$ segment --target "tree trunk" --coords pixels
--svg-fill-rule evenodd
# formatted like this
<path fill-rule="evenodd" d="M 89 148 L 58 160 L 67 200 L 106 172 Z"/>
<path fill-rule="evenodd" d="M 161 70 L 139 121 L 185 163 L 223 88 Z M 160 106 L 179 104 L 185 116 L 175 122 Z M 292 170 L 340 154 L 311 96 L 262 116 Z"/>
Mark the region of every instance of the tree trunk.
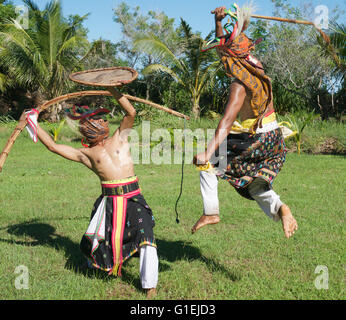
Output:
<path fill-rule="evenodd" d="M 334 84 L 332 84 L 331 97 L 331 102 L 333 114 L 333 116 L 337 118 L 338 117 L 338 113 L 336 107 L 335 109 L 334 96 Z"/>
<path fill-rule="evenodd" d="M 146 86 L 146 100 L 150 100 L 150 81 L 147 81 Z"/>
<path fill-rule="evenodd" d="M 62 112 L 63 108 L 61 104 L 59 103 L 54 105 L 53 105 L 46 110 L 41 116 L 42 120 L 46 120 L 51 123 L 56 123 L 60 121 L 61 120 L 61 116 L 60 115 Z"/>
<path fill-rule="evenodd" d="M 194 119 L 198 119 L 200 116 L 200 112 L 199 99 L 193 98 L 192 99 L 192 112 Z"/>

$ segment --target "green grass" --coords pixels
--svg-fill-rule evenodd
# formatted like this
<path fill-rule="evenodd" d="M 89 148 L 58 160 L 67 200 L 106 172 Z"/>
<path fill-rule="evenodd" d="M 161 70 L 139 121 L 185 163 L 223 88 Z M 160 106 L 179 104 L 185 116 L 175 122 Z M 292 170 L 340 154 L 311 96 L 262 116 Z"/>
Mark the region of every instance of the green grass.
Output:
<path fill-rule="evenodd" d="M 206 227 L 193 236 L 189 230 L 202 213 L 198 171 L 191 165 L 185 165 L 184 190 L 178 207 L 181 223 L 176 225 L 174 206 L 180 190 L 181 165 L 137 165 L 136 170 L 144 196 L 154 212 L 156 221 L 155 234 L 157 239 L 160 264 L 157 299 L 345 299 L 344 285 L 345 267 L 345 200 L 345 158 L 340 156 L 303 155 L 289 154 L 285 165 L 274 185 L 276 191 L 291 208 L 299 224 L 299 229 L 292 239 L 285 239 L 280 224 L 270 221 L 254 202 L 242 198 L 224 181 L 220 182 L 219 191 L 221 207 L 221 221 L 218 225 Z M 88 225 L 93 203 L 100 193 L 98 178 L 81 165 L 67 161 L 48 152 L 40 143 L 35 146 L 24 132 L 17 140 L 0 175 L 0 299 L 146 299 L 140 287 L 138 270 L 139 260 L 136 256 L 123 265 L 123 278 L 105 276 L 102 272 L 81 272 L 78 267 L 85 261 L 79 249 L 79 242 Z M 314 272 L 318 265 L 327 265 L 329 273 L 329 290 L 316 290 L 314 283 L 317 276 Z M 19 290 L 15 288 L 15 268 L 22 265 L 29 269 L 29 290 Z M 0 147 L 4 145 L 10 133 L 10 128 L 0 127 Z M 79 142 L 67 142 L 73 146 L 80 147 Z"/>

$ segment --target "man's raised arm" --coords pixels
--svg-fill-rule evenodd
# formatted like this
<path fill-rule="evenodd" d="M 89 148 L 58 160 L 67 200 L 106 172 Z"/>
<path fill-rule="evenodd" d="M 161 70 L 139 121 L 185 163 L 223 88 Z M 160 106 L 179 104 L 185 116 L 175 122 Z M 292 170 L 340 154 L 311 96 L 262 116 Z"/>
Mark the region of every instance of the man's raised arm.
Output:
<path fill-rule="evenodd" d="M 119 92 L 116 88 L 111 87 L 107 89 L 112 93 L 112 94 L 126 113 L 120 125 L 120 132 L 126 129 L 130 129 L 133 127 L 134 121 L 136 114 L 136 110 L 127 98 Z"/>
<path fill-rule="evenodd" d="M 215 29 L 216 37 L 221 37 L 224 35 L 223 31 L 223 27 L 221 21 L 225 18 L 226 14 L 225 12 L 226 8 L 227 7 L 217 7 L 213 12 L 215 15 Z"/>

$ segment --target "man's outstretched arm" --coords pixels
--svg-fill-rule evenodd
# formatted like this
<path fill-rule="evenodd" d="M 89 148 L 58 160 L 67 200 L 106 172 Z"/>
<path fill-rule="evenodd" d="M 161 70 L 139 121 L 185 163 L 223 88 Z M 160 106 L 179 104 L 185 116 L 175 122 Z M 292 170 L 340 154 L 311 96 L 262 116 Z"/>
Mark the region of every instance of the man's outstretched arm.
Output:
<path fill-rule="evenodd" d="M 40 141 L 45 145 L 48 150 L 65 158 L 66 159 L 73 161 L 82 163 L 86 165 L 87 167 L 91 168 L 91 164 L 89 159 L 79 150 L 67 145 L 59 144 L 55 143 L 54 141 L 48 133 L 44 130 L 38 124 L 37 127 L 37 135 Z"/>
<path fill-rule="evenodd" d="M 61 144 L 57 144 L 45 130 L 41 128 L 37 122 L 37 136 L 41 142 L 45 145 L 48 150 L 61 156 L 69 160 L 82 163 L 91 169 L 91 163 L 89 159 L 78 149 L 76 149 L 70 146 Z M 27 119 L 27 114 L 24 110 L 19 120 L 19 121 Z"/>

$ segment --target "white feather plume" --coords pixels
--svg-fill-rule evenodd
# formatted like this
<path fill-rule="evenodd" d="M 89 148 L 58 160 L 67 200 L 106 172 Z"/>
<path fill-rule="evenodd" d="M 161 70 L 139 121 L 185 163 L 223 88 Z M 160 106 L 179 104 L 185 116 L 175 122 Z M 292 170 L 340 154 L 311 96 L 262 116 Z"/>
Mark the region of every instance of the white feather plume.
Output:
<path fill-rule="evenodd" d="M 240 33 L 245 31 L 248 27 L 250 23 L 251 17 L 255 10 L 255 6 L 251 0 L 240 8 L 240 6 L 237 11 L 238 23 L 238 29 L 236 33 L 235 37 L 237 37 L 241 34 Z"/>

